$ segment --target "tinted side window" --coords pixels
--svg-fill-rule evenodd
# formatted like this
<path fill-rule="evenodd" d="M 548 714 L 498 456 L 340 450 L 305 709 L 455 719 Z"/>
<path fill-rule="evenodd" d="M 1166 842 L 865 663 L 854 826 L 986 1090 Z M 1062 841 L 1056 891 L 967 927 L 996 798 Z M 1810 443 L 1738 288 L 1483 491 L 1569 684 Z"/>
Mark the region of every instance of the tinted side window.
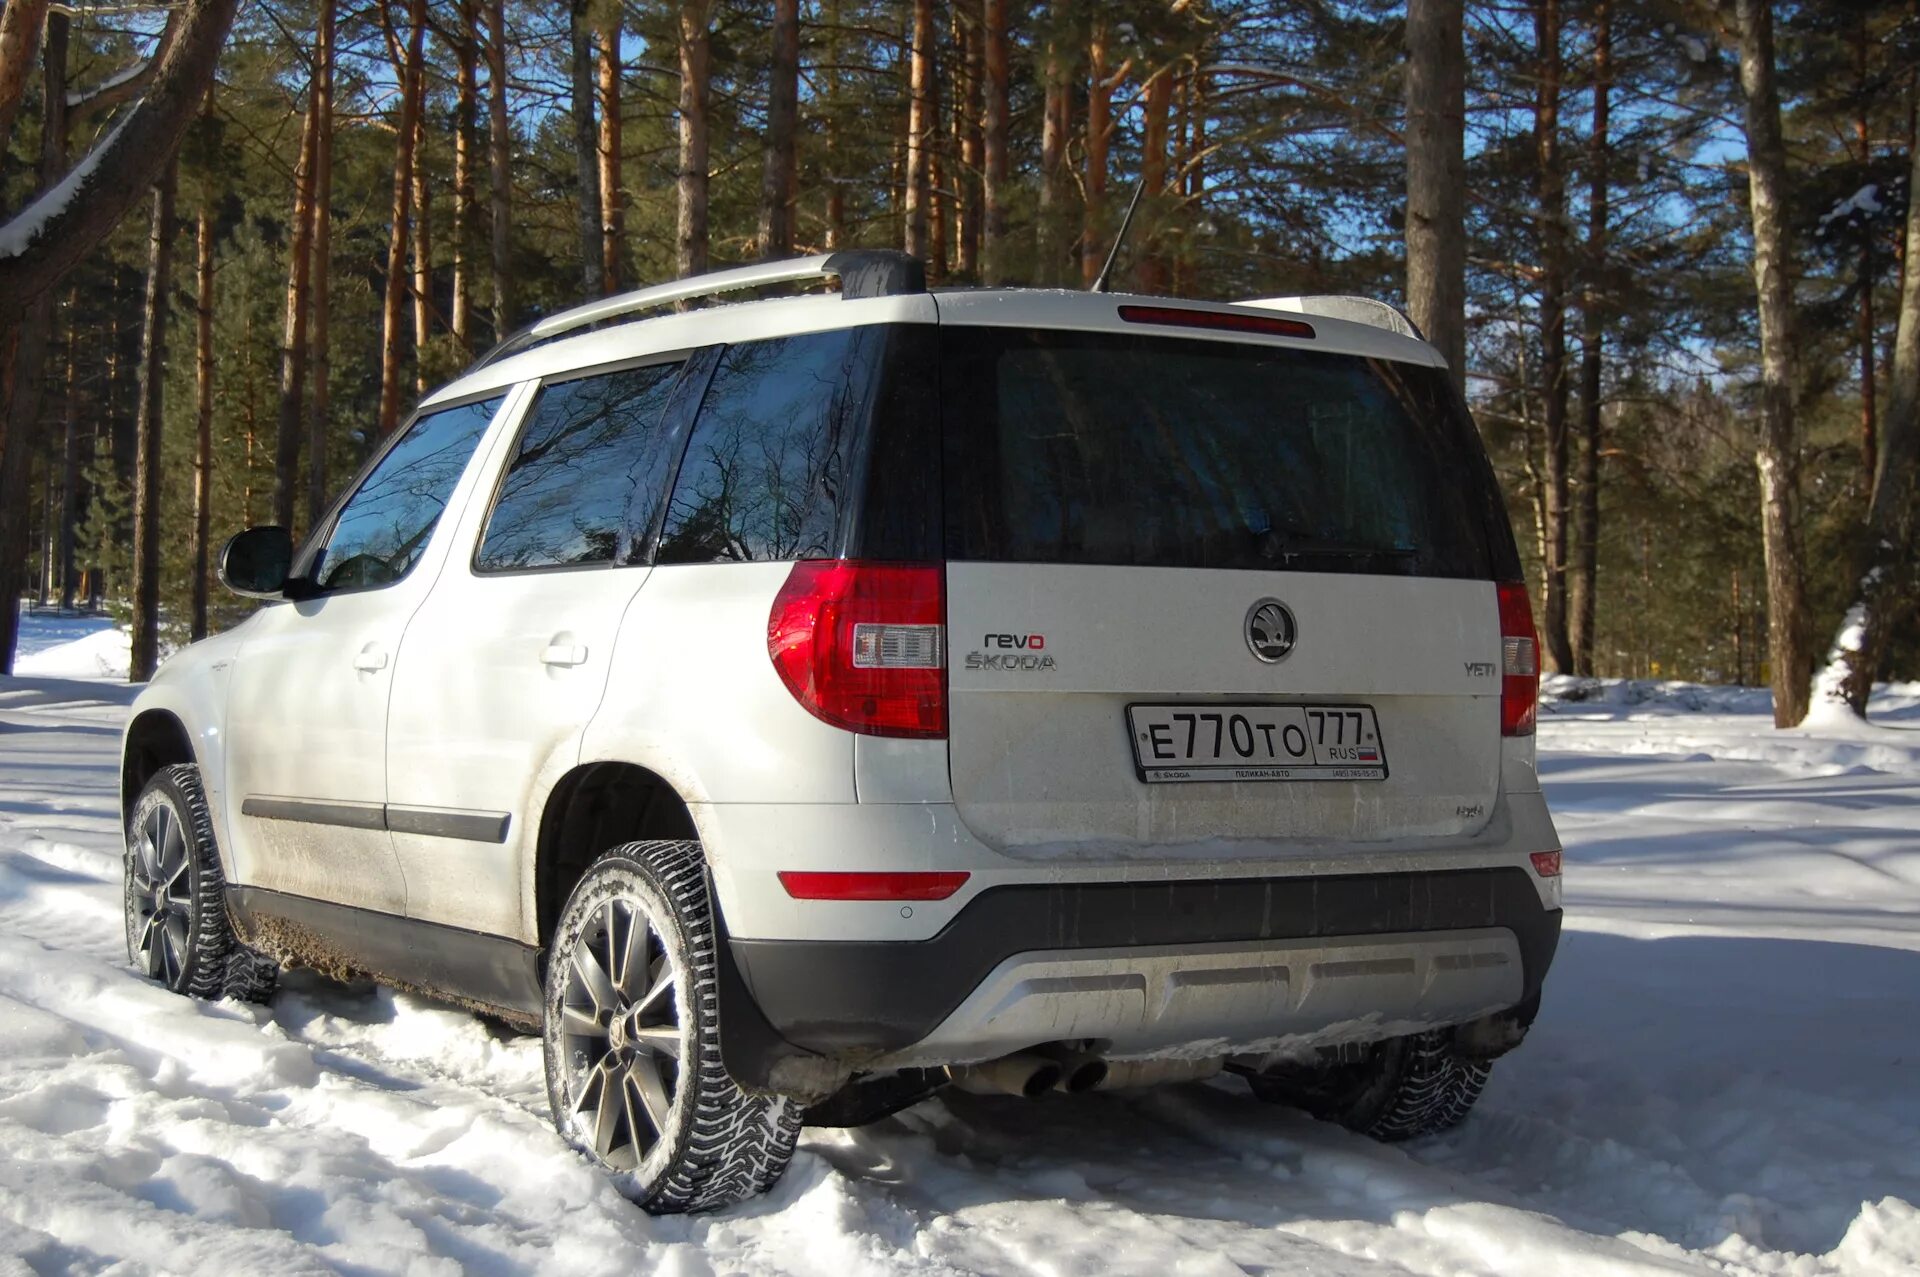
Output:
<path fill-rule="evenodd" d="M 849 466 L 859 422 L 868 409 L 875 345 L 859 328 L 733 345 L 723 351 L 702 404 L 666 514 L 657 561 L 662 563 L 779 560 L 835 555 L 843 515 L 853 496 Z"/>
<path fill-rule="evenodd" d="M 312 574 L 322 588 L 335 589 L 383 585 L 402 578 L 419 558 L 460 477 L 500 403 L 502 396 L 420 416 L 380 459 L 343 506 Z"/>
<path fill-rule="evenodd" d="M 647 366 L 544 386 L 527 418 L 489 518 L 474 567 L 484 572 L 632 560 L 635 546 L 621 543 L 650 524 L 657 498 L 665 407 L 672 394 L 681 364 Z"/>

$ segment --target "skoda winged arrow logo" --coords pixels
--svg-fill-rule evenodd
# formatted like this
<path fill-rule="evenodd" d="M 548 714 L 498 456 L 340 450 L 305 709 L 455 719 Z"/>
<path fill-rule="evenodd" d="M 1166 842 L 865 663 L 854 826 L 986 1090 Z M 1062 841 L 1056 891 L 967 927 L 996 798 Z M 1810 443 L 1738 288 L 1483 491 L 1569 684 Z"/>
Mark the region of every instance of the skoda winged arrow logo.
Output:
<path fill-rule="evenodd" d="M 1282 660 L 1292 651 L 1297 639 L 1297 623 L 1290 609 L 1277 599 L 1267 598 L 1255 603 L 1246 614 L 1244 629 L 1248 647 L 1259 660 L 1270 664 Z"/>

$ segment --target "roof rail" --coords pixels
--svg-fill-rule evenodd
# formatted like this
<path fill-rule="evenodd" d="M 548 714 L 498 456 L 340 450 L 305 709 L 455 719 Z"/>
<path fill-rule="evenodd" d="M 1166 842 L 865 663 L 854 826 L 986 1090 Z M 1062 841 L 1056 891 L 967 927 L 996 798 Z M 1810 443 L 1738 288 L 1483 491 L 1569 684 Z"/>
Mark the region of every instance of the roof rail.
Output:
<path fill-rule="evenodd" d="M 1310 314 L 1368 324 L 1420 340 L 1425 336 L 1403 311 L 1389 303 L 1368 297 L 1349 295 L 1301 295 L 1242 300 L 1234 304 L 1264 309 Z"/>
<path fill-rule="evenodd" d="M 894 250 L 853 250 L 768 262 L 701 274 L 600 299 L 545 317 L 502 341 L 473 364 L 474 370 L 574 329 L 681 301 L 778 284 L 809 282 L 838 278 L 843 300 L 925 293 L 926 287 L 924 265 L 916 258 Z"/>

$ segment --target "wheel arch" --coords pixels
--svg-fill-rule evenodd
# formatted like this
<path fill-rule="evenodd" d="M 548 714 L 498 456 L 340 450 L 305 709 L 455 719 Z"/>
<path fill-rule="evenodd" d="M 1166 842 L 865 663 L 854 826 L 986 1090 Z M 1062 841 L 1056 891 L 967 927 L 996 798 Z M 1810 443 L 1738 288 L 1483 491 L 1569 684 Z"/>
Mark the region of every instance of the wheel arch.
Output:
<path fill-rule="evenodd" d="M 143 789 L 153 776 L 164 767 L 176 764 L 198 764 L 191 736 L 182 720 L 173 711 L 162 708 L 150 708 L 140 712 L 129 722 L 123 741 L 121 772 L 121 807 L 124 823 Z"/>
<path fill-rule="evenodd" d="M 561 776 L 551 789 L 541 810 L 531 868 L 532 915 L 537 944 L 543 949 L 550 943 L 561 908 L 586 868 L 601 853 L 622 843 L 644 840 L 698 840 L 700 835 L 687 801 L 671 783 L 651 769 L 630 762 L 604 760 L 580 763 Z"/>

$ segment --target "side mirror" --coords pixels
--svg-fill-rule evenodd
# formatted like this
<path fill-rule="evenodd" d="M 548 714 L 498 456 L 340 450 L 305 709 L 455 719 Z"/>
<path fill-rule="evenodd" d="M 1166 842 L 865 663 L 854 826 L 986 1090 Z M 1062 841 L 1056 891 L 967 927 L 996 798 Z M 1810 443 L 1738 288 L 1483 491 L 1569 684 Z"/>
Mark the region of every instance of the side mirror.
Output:
<path fill-rule="evenodd" d="M 293 554 L 292 538 L 285 528 L 277 526 L 262 526 L 245 529 L 228 540 L 222 552 L 218 568 L 218 578 L 226 588 L 239 595 L 257 598 L 281 598 L 288 580 Z"/>

